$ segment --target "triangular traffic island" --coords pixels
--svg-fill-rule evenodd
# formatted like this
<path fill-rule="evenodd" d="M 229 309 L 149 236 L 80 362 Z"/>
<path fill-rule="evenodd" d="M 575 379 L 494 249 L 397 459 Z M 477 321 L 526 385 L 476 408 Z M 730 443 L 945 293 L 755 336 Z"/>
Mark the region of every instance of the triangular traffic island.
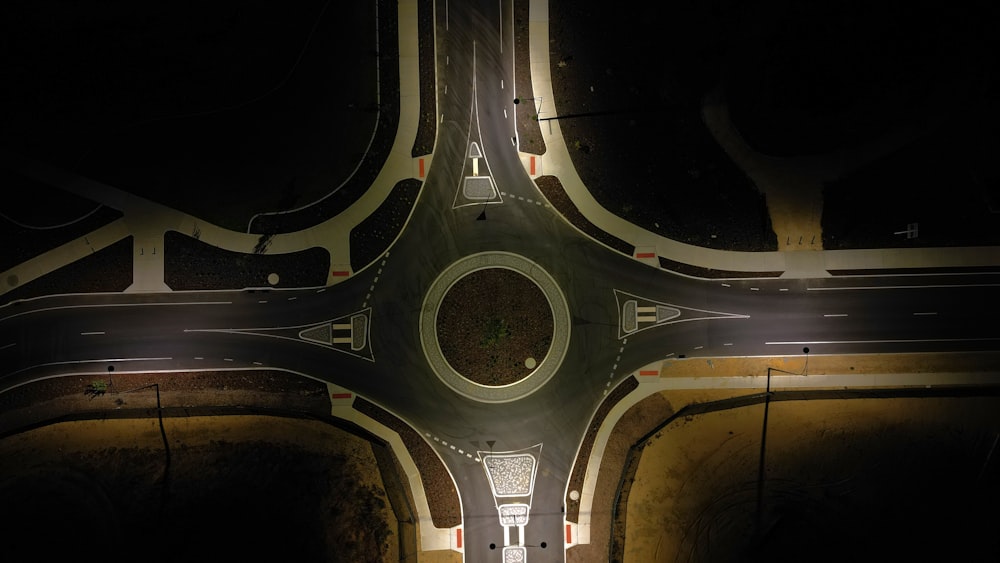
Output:
<path fill-rule="evenodd" d="M 615 289 L 614 292 L 619 314 L 618 338 L 621 339 L 646 329 L 680 322 L 729 318 L 748 318 L 748 315 L 706 310 L 680 306 L 639 296 Z"/>
<path fill-rule="evenodd" d="M 454 208 L 477 204 L 497 204 L 502 203 L 502 198 L 494 180 L 484 153 L 478 142 L 473 141 L 469 144 L 466 154 L 466 159 L 463 169 L 463 176 L 453 204 Z M 479 170 L 482 165 L 484 170 Z"/>
<path fill-rule="evenodd" d="M 372 361 L 374 361 L 370 345 L 370 319 L 371 307 L 360 311 L 339 317 L 330 321 L 304 328 L 298 332 L 298 336 L 303 340 L 330 347 L 337 350 Z"/>

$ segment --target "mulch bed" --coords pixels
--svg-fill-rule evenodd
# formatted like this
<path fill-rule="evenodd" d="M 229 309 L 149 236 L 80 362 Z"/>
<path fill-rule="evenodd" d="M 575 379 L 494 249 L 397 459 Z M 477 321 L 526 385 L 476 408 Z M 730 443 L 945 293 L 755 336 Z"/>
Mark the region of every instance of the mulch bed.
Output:
<path fill-rule="evenodd" d="M 326 285 L 330 264 L 329 251 L 324 248 L 316 247 L 296 252 L 281 254 L 248 254 L 221 249 L 175 231 L 168 231 L 164 236 L 164 281 L 172 290 L 225 290 L 268 287 L 284 288 L 305 287 L 321 287 Z M 279 277 L 278 283 L 272 286 L 267 279 L 271 273 L 277 273 Z"/>
<path fill-rule="evenodd" d="M 514 383 L 527 377 L 535 369 L 525 365 L 526 358 L 534 358 L 539 365 L 548 353 L 553 335 L 554 324 L 550 304 L 541 289 L 521 273 L 501 268 L 490 268 L 472 272 L 455 282 L 445 295 L 439 307 L 436 325 L 438 341 L 444 356 L 453 369 L 467 379 L 482 385 L 499 386 Z"/>

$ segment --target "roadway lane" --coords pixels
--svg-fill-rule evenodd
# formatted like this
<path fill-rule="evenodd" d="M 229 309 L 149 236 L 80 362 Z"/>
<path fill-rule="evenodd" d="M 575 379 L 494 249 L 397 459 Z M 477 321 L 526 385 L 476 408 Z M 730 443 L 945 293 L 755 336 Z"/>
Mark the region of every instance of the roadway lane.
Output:
<path fill-rule="evenodd" d="M 294 371 L 341 385 L 396 413 L 433 442 L 456 479 L 462 496 L 468 561 L 499 561 L 505 542 L 525 544 L 531 561 L 564 561 L 562 501 L 575 454 L 591 417 L 607 390 L 642 365 L 670 357 L 791 354 L 808 345 L 813 353 L 976 350 L 998 350 L 1000 290 L 992 277 L 953 277 L 857 278 L 826 280 L 703 281 L 657 270 L 587 239 L 548 208 L 521 166 L 513 143 L 511 45 L 508 2 L 450 3 L 447 26 L 438 25 L 439 137 L 427 179 L 405 230 L 386 256 L 347 281 L 326 289 L 215 292 L 159 295 L 76 296 L 46 298 L 0 308 L 0 385 L 50 373 L 96 373 L 113 364 L 120 369 L 192 369 L 269 367 Z M 540 265 L 559 284 L 571 313 L 570 343 L 562 366 L 545 386 L 524 399 L 507 403 L 481 403 L 444 387 L 426 361 L 419 340 L 419 318 L 428 288 L 447 266 L 465 256 L 492 249 L 517 253 Z M 505 538 L 480 454 L 520 451 L 540 445 L 529 519 L 523 537 Z M 366 310 L 371 327 L 368 355 L 304 340 L 300 331 Z M 624 300 L 676 308 L 680 315 L 668 323 L 641 321 L 631 334 L 623 329 Z M 491 178 L 501 197 L 471 204 L 463 195 L 463 182 L 475 169 Z M 481 154 L 476 162 L 468 155 L 474 142 Z"/>

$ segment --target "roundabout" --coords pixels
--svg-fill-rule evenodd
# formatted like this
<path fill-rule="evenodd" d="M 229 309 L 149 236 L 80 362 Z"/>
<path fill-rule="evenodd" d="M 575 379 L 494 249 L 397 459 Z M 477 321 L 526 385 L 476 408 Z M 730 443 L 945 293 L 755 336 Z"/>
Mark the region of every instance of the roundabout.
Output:
<path fill-rule="evenodd" d="M 506 252 L 485 252 L 468 256 L 450 265 L 434 280 L 425 296 L 420 318 L 419 332 L 423 352 L 436 376 L 455 392 L 477 401 L 499 403 L 522 399 L 542 387 L 555 373 L 563 361 L 568 346 L 571 326 L 568 305 L 559 287 L 549 274 L 537 264 L 521 256 Z"/>

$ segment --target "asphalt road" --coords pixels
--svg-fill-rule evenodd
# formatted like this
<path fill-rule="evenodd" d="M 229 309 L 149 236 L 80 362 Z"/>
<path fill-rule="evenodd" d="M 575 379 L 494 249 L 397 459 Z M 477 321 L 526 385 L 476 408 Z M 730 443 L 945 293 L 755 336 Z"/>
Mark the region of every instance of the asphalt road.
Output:
<path fill-rule="evenodd" d="M 439 448 L 461 491 L 467 561 L 499 561 L 505 543 L 522 544 L 531 561 L 563 561 L 563 501 L 574 457 L 590 418 L 608 389 L 639 368 L 663 358 L 800 354 L 805 347 L 822 354 L 919 351 L 992 350 L 1000 349 L 1000 279 L 987 275 L 882 277 L 809 280 L 702 281 L 665 272 L 619 254 L 583 236 L 548 207 L 519 162 L 514 143 L 512 51 L 509 2 L 450 3 L 447 26 L 438 26 L 438 46 L 441 122 L 433 162 L 411 219 L 388 255 L 346 281 L 328 288 L 143 295 L 55 296 L 0 308 L 0 387 L 51 374 L 100 372 L 113 364 L 118 371 L 266 367 L 290 370 L 344 386 L 402 417 L 420 431 L 456 446 Z M 428 289 L 445 268 L 464 257 L 488 251 L 512 252 L 534 262 L 556 282 L 570 310 L 569 343 L 564 360 L 552 379 L 531 395 L 511 402 L 482 402 L 454 392 L 433 373 L 420 344 L 419 321 Z M 534 455 L 535 475 L 530 500 L 529 524 L 506 537 L 480 455 Z M 355 314 L 368 315 L 369 339 L 359 351 L 345 344 L 322 345 L 302 337 L 301 330 L 330 323 L 344 324 Z M 491 200 L 470 200 L 462 190 L 474 167 L 494 181 L 498 194 Z M 630 299 L 646 312 L 660 306 L 669 321 L 638 320 L 629 332 L 623 307 Z M 473 164 L 472 142 L 482 156 Z"/>

